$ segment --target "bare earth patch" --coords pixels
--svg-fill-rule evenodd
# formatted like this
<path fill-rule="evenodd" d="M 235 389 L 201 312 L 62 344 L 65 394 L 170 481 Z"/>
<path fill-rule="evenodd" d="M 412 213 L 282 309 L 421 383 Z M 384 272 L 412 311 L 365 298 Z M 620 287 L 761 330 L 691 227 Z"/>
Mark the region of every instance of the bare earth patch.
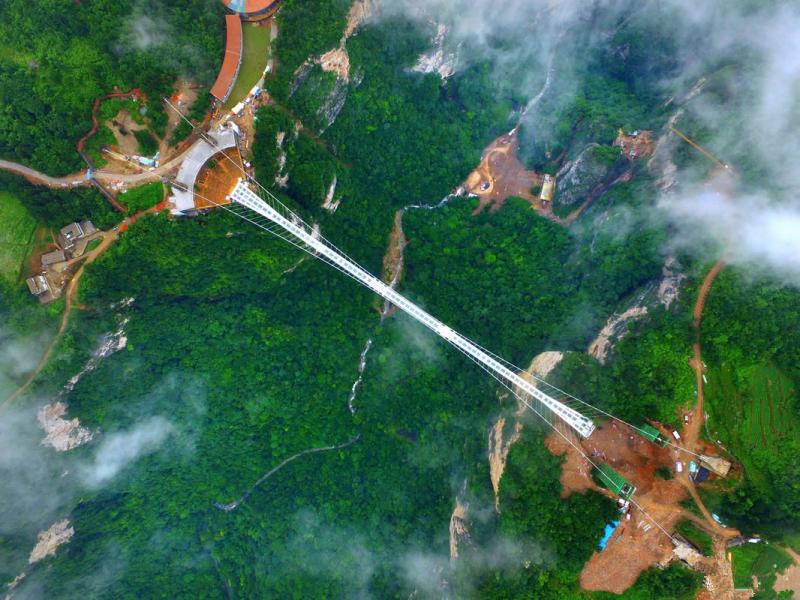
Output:
<path fill-rule="evenodd" d="M 50 528 L 43 532 L 39 533 L 38 540 L 29 557 L 29 563 L 33 564 L 43 559 L 48 556 L 55 555 L 58 547 L 68 542 L 74 534 L 74 528 L 70 526 L 70 519 L 64 519 L 53 524 Z"/>
<path fill-rule="evenodd" d="M 321 55 L 317 61 L 323 71 L 329 72 L 333 72 L 341 79 L 346 82 L 350 80 L 350 65 L 349 56 L 346 49 L 346 43 L 360 25 L 372 14 L 375 7 L 373 0 L 356 0 L 349 11 L 347 23 L 338 47 L 331 50 Z"/>
<path fill-rule="evenodd" d="M 669 256 L 666 260 L 662 269 L 662 279 L 658 286 L 657 297 L 659 302 L 667 308 L 679 297 L 681 283 L 686 279 L 686 275 L 677 270 L 676 265 L 676 260 L 674 256 Z"/>
<path fill-rule="evenodd" d="M 679 504 L 686 496 L 686 490 L 677 478 L 666 480 L 654 477 L 656 468 L 671 466 L 673 459 L 671 451 L 650 443 L 623 424 L 612 421 L 597 429 L 589 439 L 582 441 L 583 449 L 592 460 L 605 462 L 638 488 L 633 499 L 645 510 L 645 515 L 638 507 L 632 506 L 629 515 L 624 518 L 604 550 L 593 554 L 580 575 L 582 589 L 620 593 L 632 586 L 641 572 L 655 565 L 668 563 L 672 559 L 673 547 L 670 539 L 649 517 L 653 519 L 668 531 L 672 530 L 684 513 Z M 604 491 L 610 498 L 615 496 Z"/>
<path fill-rule="evenodd" d="M 706 568 L 702 570 L 707 573 L 704 578 L 704 589 L 698 593 L 696 600 L 736 600 L 748 598 L 754 594 L 751 590 L 734 590 L 732 566 L 726 555 L 726 546 L 724 541 L 717 538 L 714 542 L 714 556 L 706 561 Z"/>
<path fill-rule="evenodd" d="M 69 420 L 63 418 L 67 410 L 66 405 L 60 401 L 42 407 L 37 414 L 37 420 L 45 432 L 46 436 L 42 441 L 43 445 L 51 446 L 58 451 L 67 451 L 83 444 L 91 440 L 93 434 L 87 429 L 81 426 L 77 418 Z"/>
<path fill-rule="evenodd" d="M 8 592 L 3 600 L 10 600 L 13 596 L 12 592 L 21 582 L 26 576 L 26 572 L 23 571 L 12 580 L 11 582 L 7 584 L 7 590 Z"/>
<path fill-rule="evenodd" d="M 394 216 L 393 228 L 391 232 L 387 251 L 383 259 L 383 280 L 393 288 L 398 284 L 402 276 L 404 265 L 404 252 L 407 242 L 402 223 L 403 214 L 403 210 L 397 210 Z"/>
<path fill-rule="evenodd" d="M 622 338 L 627 329 L 627 325 L 630 321 L 638 319 L 647 314 L 647 307 L 634 306 L 620 314 L 611 316 L 596 338 L 588 347 L 587 353 L 597 359 L 601 364 L 605 363 L 607 356 L 615 341 Z"/>
<path fill-rule="evenodd" d="M 506 423 L 506 418 L 501 415 L 497 420 L 489 432 L 488 443 L 488 455 L 490 471 L 490 476 L 495 498 L 495 509 L 499 514 L 499 485 L 506 465 L 508 454 L 513 444 L 519 440 L 522 430 L 522 423 L 516 420 L 512 433 L 504 440 L 504 430 Z"/>
<path fill-rule="evenodd" d="M 198 95 L 198 87 L 187 80 L 182 79 L 177 82 L 177 89 L 169 101 L 179 110 L 166 110 L 168 120 L 164 136 L 160 143 L 159 150 L 161 154 L 162 162 L 174 154 L 174 149 L 169 147 L 169 142 L 175 129 L 182 122 L 182 115 L 187 116 Z"/>
<path fill-rule="evenodd" d="M 323 71 L 329 72 L 333 72 L 341 79 L 345 81 L 349 81 L 350 71 L 350 63 L 348 54 L 346 48 L 341 46 L 331 50 L 320 56 L 319 63 Z"/>
<path fill-rule="evenodd" d="M 564 356 L 563 352 L 557 351 L 546 351 L 539 354 L 534 358 L 525 374 L 533 375 L 544 380 L 559 363 L 563 360 Z"/>
<path fill-rule="evenodd" d="M 146 129 L 146 126 L 135 122 L 132 118 L 130 114 L 126 109 L 121 109 L 114 118 L 106 121 L 105 124 L 114 135 L 119 152 L 128 155 L 139 154 L 139 144 L 133 132 Z"/>
<path fill-rule="evenodd" d="M 633 160 L 652 155 L 655 148 L 655 144 L 652 137 L 652 131 L 639 131 L 629 134 L 625 134 L 621 128 L 612 146 L 620 148 L 624 156 L 629 160 Z"/>
<path fill-rule="evenodd" d="M 560 477 L 562 488 L 561 497 L 566 498 L 573 492 L 582 494 L 591 489 L 597 490 L 601 489 L 595 485 L 591 477 L 591 464 L 578 452 L 558 433 L 552 432 L 545 440 L 545 445 L 549 452 L 555 456 L 565 456 Z M 575 444 L 579 445 L 576 434 L 568 429 L 562 426 L 559 431 Z"/>
<path fill-rule="evenodd" d="M 796 564 L 788 568 L 784 573 L 777 576 L 777 580 L 774 586 L 774 590 L 779 593 L 783 591 L 793 591 L 796 597 L 800 597 L 800 566 Z"/>
<path fill-rule="evenodd" d="M 686 513 L 679 504 L 686 496 L 686 489 L 678 478 L 666 480 L 655 477 L 655 469 L 671 466 L 674 458 L 671 451 L 652 444 L 633 432 L 628 426 L 613 420 L 597 428 L 590 438 L 578 441 L 572 431 L 561 431 L 575 446 L 556 433 L 552 434 L 546 440 L 547 448 L 556 455 L 567 453 L 561 479 L 564 497 L 574 492 L 583 493 L 588 489 L 594 489 L 615 500 L 615 496 L 594 482 L 590 463 L 577 451 L 576 446 L 596 464 L 604 461 L 637 488 L 634 498 L 635 503 L 617 528 L 604 550 L 593 554 L 582 570 L 579 580 L 582 588 L 586 590 L 621 593 L 634 584 L 641 572 L 655 565 L 666 565 L 673 557 L 673 543 L 660 527 L 669 532 Z"/>
<path fill-rule="evenodd" d="M 437 32 L 433 40 L 434 48 L 430 53 L 423 54 L 419 57 L 417 63 L 410 69 L 414 72 L 427 73 L 438 73 L 444 82 L 455 73 L 456 62 L 457 58 L 455 54 L 445 52 L 444 42 L 448 31 L 447 27 L 441 23 L 437 27 Z"/>
<path fill-rule="evenodd" d="M 589 345 L 587 353 L 597 359 L 603 365 L 615 343 L 619 341 L 626 335 L 628 324 L 647 315 L 648 311 L 647 307 L 640 305 L 644 298 L 643 294 L 634 304 L 622 313 L 611 315 L 595 339 Z M 686 275 L 679 271 L 674 256 L 668 256 L 662 268 L 662 276 L 656 291 L 657 302 L 667 308 L 679 297 L 681 284 L 686 279 Z"/>
<path fill-rule="evenodd" d="M 336 211 L 340 203 L 341 199 L 340 197 L 334 201 L 334 199 L 337 183 L 337 177 L 335 174 L 330 185 L 322 206 L 323 209 L 327 210 L 332 213 Z"/>
<path fill-rule="evenodd" d="M 488 206 L 497 211 L 509 197 L 515 196 L 523 198 L 529 202 L 533 208 L 543 214 L 548 212 L 549 207 L 544 206 L 539 198 L 532 193 L 533 189 L 541 185 L 543 180 L 542 175 L 527 170 L 517 156 L 519 143 L 516 132 L 501 136 L 492 142 L 484 151 L 479 166 L 468 177 L 464 184 L 464 188 L 468 193 L 476 195 L 480 201 L 476 214 Z"/>

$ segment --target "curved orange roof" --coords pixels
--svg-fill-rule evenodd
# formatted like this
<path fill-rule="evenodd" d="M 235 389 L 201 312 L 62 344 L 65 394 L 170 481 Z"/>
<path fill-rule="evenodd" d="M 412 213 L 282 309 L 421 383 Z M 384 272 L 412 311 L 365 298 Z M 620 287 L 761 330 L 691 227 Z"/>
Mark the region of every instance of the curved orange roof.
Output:
<path fill-rule="evenodd" d="M 223 4 L 228 8 L 233 11 L 247 15 L 252 15 L 266 12 L 274 7 L 278 4 L 279 0 L 222 0 Z"/>
<path fill-rule="evenodd" d="M 242 56 L 242 25 L 239 15 L 226 15 L 226 47 L 223 62 L 217 78 L 210 91 L 211 95 L 221 101 L 225 101 L 229 95 L 238 74 Z"/>

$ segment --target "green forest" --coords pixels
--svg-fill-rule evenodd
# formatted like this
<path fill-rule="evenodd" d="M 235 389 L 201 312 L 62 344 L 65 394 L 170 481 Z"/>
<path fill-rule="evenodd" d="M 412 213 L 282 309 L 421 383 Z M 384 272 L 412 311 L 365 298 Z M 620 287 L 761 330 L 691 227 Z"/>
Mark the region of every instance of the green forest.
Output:
<path fill-rule="evenodd" d="M 743 481 L 734 491 L 724 496 L 724 509 L 743 529 L 753 532 L 765 532 L 795 544 L 800 530 L 800 490 L 797 485 L 798 469 L 797 460 L 799 430 L 797 385 L 800 379 L 799 333 L 794 325 L 800 317 L 800 297 L 795 290 L 777 286 L 775 281 L 749 282 L 741 273 L 731 270 L 720 274 L 710 295 L 703 322 L 711 377 L 709 389 L 709 426 L 714 435 L 724 440 L 730 451 L 741 463 L 744 474 Z"/>
<path fill-rule="evenodd" d="M 163 133 L 166 117 L 160 98 L 170 95 L 177 76 L 187 76 L 207 85 L 213 81 L 224 42 L 223 12 L 216 3 L 203 0 L 188 0 L 180 3 L 140 0 L 76 2 L 61 0 L 37 4 L 35 11 L 25 0 L 9 0 L 0 6 L 0 99 L 4 109 L 0 122 L 0 157 L 16 160 L 53 175 L 69 173 L 86 167 L 75 150 L 76 142 L 92 128 L 91 113 L 94 100 L 112 92 L 140 88 L 147 99 L 147 114 L 157 132 Z"/>
<path fill-rule="evenodd" d="M 14 591 L 18 598 L 531 598 L 547 600 L 691 600 L 703 584 L 703 574 L 678 564 L 646 570 L 623 595 L 580 590 L 579 574 L 618 511 L 615 503 L 595 491 L 561 497 L 561 458 L 543 445 L 546 426 L 525 415 L 523 435 L 509 452 L 496 510 L 486 449 L 495 420 L 513 416 L 517 406 L 490 376 L 400 311 L 383 314 L 379 298 L 324 263 L 223 210 L 188 218 L 147 214 L 129 227 L 83 274 L 69 321 L 44 368 L 9 413 L 27 426 L 1 428 L 33 467 L 0 497 L 0 584 L 27 572 Z M 409 70 L 437 32 L 434 24 L 397 16 L 366 21 L 347 42 L 352 78 L 342 83 L 312 60 L 340 43 L 351 1 L 283 0 L 273 46 L 276 69 L 264 85 L 273 101 L 257 111 L 252 161 L 258 180 L 357 262 L 380 274 L 395 217 L 400 219 L 407 242 L 399 291 L 460 332 L 523 369 L 543 350 L 566 352 L 550 382 L 625 420 L 677 425 L 695 397 L 692 306 L 709 263 L 688 251 L 674 252 L 687 280 L 668 309 L 656 301 L 656 288 L 676 234 L 674 226 L 656 216 L 661 183 L 645 161 L 630 163 L 611 145 L 619 129 L 661 129 L 674 109 L 665 81 L 678 75 L 684 57 L 660 22 L 670 9 L 633 12 L 630 20 L 593 15 L 598 37 L 578 27 L 565 33 L 552 63 L 556 79 L 521 129 L 522 158 L 528 167 L 554 174 L 588 148 L 599 167 L 594 204 L 569 228 L 539 214 L 520 197 L 479 213 L 476 198 L 450 195 L 479 162 L 483 147 L 513 127 L 529 97 L 511 83 L 496 84 L 499 57 L 513 40 L 488 40 L 493 51 L 467 63 L 448 79 Z M 84 167 L 74 145 L 91 127 L 92 102 L 114 90 L 143 89 L 149 131 L 162 135 L 166 118 L 160 101 L 181 77 L 209 85 L 222 53 L 223 11 L 218 2 L 53 1 L 32 12 L 24 1 L 10 0 L 0 7 L 0 155 L 58 175 Z M 700 487 L 711 506 L 739 529 L 800 548 L 797 384 L 800 380 L 800 293 L 731 265 L 715 282 L 702 321 L 703 351 L 708 370 L 706 438 L 735 462 L 730 484 Z M 0 243 L 85 218 L 108 230 L 123 219 L 94 188 L 48 189 L 0 174 L 1 216 Z M 20 278 L 0 276 L 0 402 L 31 372 L 7 369 L 4 348 L 31 347 L 34 364 L 57 330 L 65 301 L 39 306 Z M 59 399 L 95 438 L 66 454 L 43 447 L 34 417 L 40 406 Z M 626 327 L 603 365 L 585 352 L 608 318 L 636 304 L 649 312 Z M 67 516 L 76 532 L 55 554 L 29 567 L 27 554 L 42 529 Z M 158 181 L 118 195 L 129 216 L 161 202 L 166 188 Z M 457 502 L 468 505 L 469 538 L 451 560 L 448 525 Z M 772 586 L 771 554 L 738 557 L 738 573 L 758 573 Z M 680 532 L 707 554 L 711 538 L 683 520 Z M 104 119 L 133 104 L 110 99 L 100 107 Z M 203 90 L 191 118 L 200 118 L 210 104 Z M 321 207 L 335 180 L 336 212 Z M 0 467 L 6 481 L 18 476 L 11 458 Z M 140 146 L 153 150 L 156 138 L 140 131 Z M 95 157 L 105 134 L 101 131 L 86 150 Z M 0 246 L 18 264 L 21 250 Z M 681 150 L 675 159 L 682 165 L 693 157 Z M 179 126 L 173 142 L 190 133 Z"/>

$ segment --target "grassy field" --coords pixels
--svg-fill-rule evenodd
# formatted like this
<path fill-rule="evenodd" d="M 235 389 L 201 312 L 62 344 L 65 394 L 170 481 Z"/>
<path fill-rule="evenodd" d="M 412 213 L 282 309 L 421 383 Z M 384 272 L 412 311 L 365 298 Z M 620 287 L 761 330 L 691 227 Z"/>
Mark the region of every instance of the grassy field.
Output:
<path fill-rule="evenodd" d="M 710 535 L 698 527 L 693 522 L 686 520 L 681 520 L 676 527 L 676 531 L 697 547 L 705 556 L 713 556 L 713 541 Z"/>
<path fill-rule="evenodd" d="M 160 182 L 152 182 L 127 191 L 118 195 L 118 200 L 127 208 L 127 214 L 131 214 L 151 208 L 160 202 L 163 197 L 163 184 Z"/>
<path fill-rule="evenodd" d="M 742 462 L 749 477 L 757 479 L 761 476 L 747 458 L 754 450 L 765 449 L 781 444 L 783 440 L 800 433 L 800 420 L 797 415 L 796 391 L 791 380 L 773 365 L 767 364 L 735 369 L 727 365 L 709 372 L 709 383 L 706 387 L 707 409 L 710 416 L 709 427 L 713 435 L 725 440 L 731 450 Z"/>
<path fill-rule="evenodd" d="M 776 574 L 786 569 L 792 562 L 791 558 L 781 550 L 772 545 L 763 543 L 759 544 L 746 544 L 731 549 L 730 553 L 733 569 L 734 586 L 739 589 L 752 587 L 752 576 L 758 577 L 760 587 L 772 588 L 775 582 Z"/>
<path fill-rule="evenodd" d="M 20 272 L 24 260 L 28 253 L 33 234 L 36 227 L 36 222 L 17 197 L 9 193 L 0 191 L 0 277 L 11 283 L 15 282 Z"/>
<path fill-rule="evenodd" d="M 784 543 L 796 552 L 800 552 L 800 532 L 791 532 L 787 533 L 784 539 Z"/>
<path fill-rule="evenodd" d="M 245 98 L 248 93 L 259 80 L 265 69 L 268 61 L 270 29 L 249 24 L 243 24 L 243 54 L 241 67 L 235 84 L 228 100 L 224 108 L 229 109 Z"/>

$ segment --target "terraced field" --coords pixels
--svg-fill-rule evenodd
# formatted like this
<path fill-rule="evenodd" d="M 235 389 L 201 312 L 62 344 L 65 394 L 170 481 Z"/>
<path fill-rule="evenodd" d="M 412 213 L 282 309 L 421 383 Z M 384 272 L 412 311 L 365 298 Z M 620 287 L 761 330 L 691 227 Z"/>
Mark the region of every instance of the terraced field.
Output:
<path fill-rule="evenodd" d="M 24 260 L 28 252 L 37 223 L 17 197 L 7 192 L 0 191 L 0 278 L 13 283 L 19 275 Z"/>
<path fill-rule="evenodd" d="M 754 373 L 751 379 L 751 391 L 754 399 L 749 424 L 751 442 L 759 439 L 762 445 L 766 445 L 768 437 L 784 438 L 791 434 L 797 424 L 793 409 L 795 400 L 792 382 L 774 367 L 770 366 L 754 368 Z"/>
<path fill-rule="evenodd" d="M 725 442 L 743 463 L 748 476 L 759 480 L 760 474 L 747 458 L 755 451 L 768 449 L 779 444 L 784 440 L 800 433 L 800 421 L 797 416 L 796 405 L 796 391 L 791 380 L 772 364 L 758 365 L 735 370 L 725 363 L 721 368 L 710 371 L 706 392 L 708 399 L 709 427 L 712 434 Z"/>

